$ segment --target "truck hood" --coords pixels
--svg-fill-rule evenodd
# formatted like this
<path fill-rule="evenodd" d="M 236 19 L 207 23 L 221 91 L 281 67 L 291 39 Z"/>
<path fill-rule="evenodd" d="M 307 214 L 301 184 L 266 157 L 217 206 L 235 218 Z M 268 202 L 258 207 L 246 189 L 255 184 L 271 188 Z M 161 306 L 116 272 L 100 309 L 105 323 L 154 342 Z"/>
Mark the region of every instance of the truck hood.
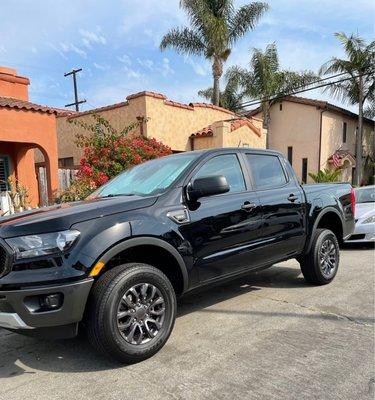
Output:
<path fill-rule="evenodd" d="M 156 202 L 157 197 L 119 196 L 120 197 L 99 198 L 83 201 L 62 204 L 24 212 L 0 218 L 0 238 L 6 238 L 25 235 L 45 233 L 66 230 L 76 223 L 97 218 L 101 218 L 112 214 L 121 213 L 151 206 Z"/>

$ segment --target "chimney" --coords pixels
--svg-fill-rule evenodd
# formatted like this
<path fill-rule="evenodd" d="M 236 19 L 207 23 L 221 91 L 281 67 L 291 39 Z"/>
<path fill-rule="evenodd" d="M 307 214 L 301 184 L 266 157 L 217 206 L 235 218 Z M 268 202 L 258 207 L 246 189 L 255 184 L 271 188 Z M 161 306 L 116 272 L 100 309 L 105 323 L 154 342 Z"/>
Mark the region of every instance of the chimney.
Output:
<path fill-rule="evenodd" d="M 11 68 L 5 67 L 0 66 L 0 96 L 10 97 L 16 99 L 28 101 L 28 86 L 30 83 L 29 79 L 25 77 L 18 76 L 16 70 Z"/>

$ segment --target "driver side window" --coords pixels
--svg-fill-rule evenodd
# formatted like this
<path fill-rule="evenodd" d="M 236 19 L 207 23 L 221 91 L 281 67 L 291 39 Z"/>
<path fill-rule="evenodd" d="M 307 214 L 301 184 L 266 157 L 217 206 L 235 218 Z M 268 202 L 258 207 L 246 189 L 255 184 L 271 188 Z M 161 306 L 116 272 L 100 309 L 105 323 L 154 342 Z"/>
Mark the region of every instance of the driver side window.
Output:
<path fill-rule="evenodd" d="M 221 175 L 226 178 L 230 188 L 230 193 L 237 192 L 246 190 L 243 173 L 240 164 L 236 155 L 234 154 L 227 154 L 223 155 L 216 156 L 207 161 L 199 170 L 194 178 L 201 178 L 205 177 Z"/>

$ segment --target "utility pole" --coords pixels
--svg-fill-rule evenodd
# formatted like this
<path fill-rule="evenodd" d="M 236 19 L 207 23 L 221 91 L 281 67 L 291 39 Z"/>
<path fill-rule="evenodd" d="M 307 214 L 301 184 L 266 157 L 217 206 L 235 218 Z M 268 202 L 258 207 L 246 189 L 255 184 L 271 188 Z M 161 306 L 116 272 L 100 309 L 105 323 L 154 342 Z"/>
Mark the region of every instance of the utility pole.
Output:
<path fill-rule="evenodd" d="M 75 106 L 76 111 L 78 112 L 79 110 L 79 104 L 85 103 L 87 101 L 85 100 L 80 100 L 79 102 L 78 97 L 77 83 L 76 74 L 81 71 L 82 71 L 82 68 L 78 68 L 80 69 L 73 69 L 73 70 L 69 72 L 64 74 L 64 77 L 66 77 L 70 75 L 73 75 L 74 95 L 75 101 L 72 103 L 65 105 L 65 107 Z"/>

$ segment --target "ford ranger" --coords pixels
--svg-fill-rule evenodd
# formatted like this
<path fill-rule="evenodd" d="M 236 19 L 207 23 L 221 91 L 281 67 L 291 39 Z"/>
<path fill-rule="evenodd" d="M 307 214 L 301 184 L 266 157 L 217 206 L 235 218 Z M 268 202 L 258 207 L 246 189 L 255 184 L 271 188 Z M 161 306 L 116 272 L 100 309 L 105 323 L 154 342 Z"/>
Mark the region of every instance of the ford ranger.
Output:
<path fill-rule="evenodd" d="M 300 263 L 303 276 L 309 284 L 322 285 L 330 283 L 337 273 L 339 265 L 339 243 L 351 235 L 354 228 L 355 197 L 350 184 L 328 184 L 300 185 L 291 166 L 281 154 L 271 151 L 242 148 L 231 148 L 180 153 L 146 162 L 127 170 L 99 188 L 86 200 L 28 211 L 0 219 L 0 326 L 18 333 L 55 338 L 74 337 L 81 327 L 85 329 L 90 340 L 97 349 L 124 363 L 133 363 L 150 357 L 162 348 L 172 331 L 176 316 L 176 298 L 198 287 L 271 266 L 275 263 L 294 258 Z"/>

